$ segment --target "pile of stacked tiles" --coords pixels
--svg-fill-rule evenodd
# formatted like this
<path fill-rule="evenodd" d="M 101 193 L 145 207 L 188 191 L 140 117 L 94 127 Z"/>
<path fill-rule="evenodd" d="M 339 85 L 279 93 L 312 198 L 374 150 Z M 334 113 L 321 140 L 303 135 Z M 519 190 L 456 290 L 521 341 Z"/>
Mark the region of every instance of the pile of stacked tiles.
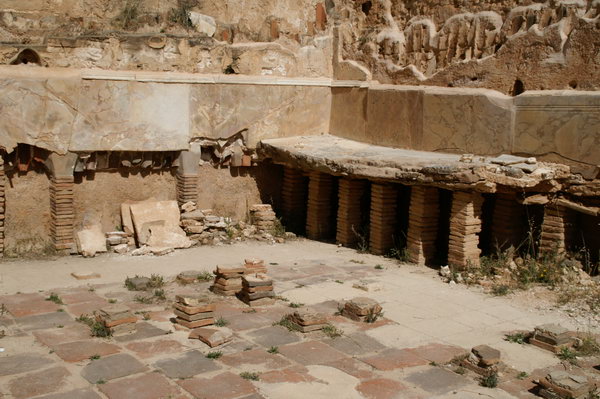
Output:
<path fill-rule="evenodd" d="M 341 314 L 355 321 L 366 322 L 372 322 L 382 315 L 382 307 L 378 302 L 370 298 L 364 297 L 356 297 L 340 306 Z"/>
<path fill-rule="evenodd" d="M 197 174 L 184 174 L 176 173 L 177 195 L 177 201 L 180 206 L 186 203 L 191 201 L 196 202 L 198 198 L 198 180 L 199 178 Z"/>
<path fill-rule="evenodd" d="M 275 296 L 273 284 L 273 280 L 265 274 L 259 273 L 242 276 L 242 289 L 239 295 L 239 299 L 251 306 L 259 306 L 268 305 L 273 303 L 273 297 Z"/>
<path fill-rule="evenodd" d="M 303 230 L 305 218 L 306 194 L 306 190 L 303 173 L 301 170 L 285 167 L 282 188 L 282 209 L 285 225 L 292 231 Z"/>
<path fill-rule="evenodd" d="M 74 208 L 73 193 L 74 179 L 71 175 L 70 177 L 52 177 L 50 184 L 51 218 L 52 223 L 51 228 L 51 233 L 56 250 L 68 250 L 72 249 L 74 242 L 74 233 L 73 229 L 74 217 Z"/>
<path fill-rule="evenodd" d="M 245 267 L 239 267 L 217 266 L 215 273 L 216 276 L 213 284 L 211 288 L 214 293 L 226 296 L 234 296 L 242 290 L 242 277 L 245 273 L 247 271 Z"/>
<path fill-rule="evenodd" d="M 174 305 L 174 313 L 176 317 L 176 322 L 181 325 L 190 329 L 193 329 L 214 324 L 215 320 L 214 318 L 215 304 L 210 302 L 208 297 L 197 297 L 199 298 L 177 295 L 176 298 L 176 302 Z"/>
<path fill-rule="evenodd" d="M 573 223 L 575 215 L 572 210 L 558 205 L 553 205 L 547 204 L 544 210 L 544 219 L 542 225 L 542 230 L 540 242 L 540 253 L 564 253 L 566 249 L 566 243 L 569 241 L 574 229 Z"/>
<path fill-rule="evenodd" d="M 5 186 L 6 178 L 5 180 L 4 162 L 1 156 L 0 159 L 0 257 L 3 256 L 4 248 L 4 231 L 5 209 Z"/>
<path fill-rule="evenodd" d="M 308 203 L 306 227 L 307 236 L 311 239 L 319 239 L 328 237 L 332 232 L 332 227 L 330 222 L 332 209 L 331 205 L 333 189 L 333 176 L 318 172 L 311 172 L 310 177 L 308 197 Z"/>
<path fill-rule="evenodd" d="M 417 186 L 411 187 L 411 195 L 409 213 L 409 224 L 407 238 L 407 248 L 410 261 L 417 264 L 423 265 L 432 261 L 436 254 L 436 250 L 435 243 L 438 229 L 439 207 L 439 192 L 435 187 Z"/>
<path fill-rule="evenodd" d="M 352 246 L 358 242 L 361 223 L 361 199 L 367 187 L 368 182 L 364 180 L 358 180 L 343 178 L 339 180 L 339 203 L 337 219 L 337 230 L 336 241 L 345 246 Z"/>
<path fill-rule="evenodd" d="M 370 234 L 370 238 L 369 248 L 372 253 L 380 255 L 384 254 L 392 248 L 394 243 L 394 232 L 396 224 L 395 222 L 397 211 L 397 191 L 394 186 L 374 183 L 371 186 Z"/>
<path fill-rule="evenodd" d="M 276 215 L 272 208 L 271 204 L 256 204 L 250 207 L 250 213 L 253 226 L 254 225 L 261 231 L 265 231 L 269 232 L 273 231 L 275 225 Z"/>
<path fill-rule="evenodd" d="M 264 263 L 264 260 L 255 258 L 248 258 L 250 259 L 245 259 L 245 274 L 256 274 L 258 273 L 265 274 L 267 273 L 267 269 Z"/>
<path fill-rule="evenodd" d="M 448 264 L 462 269 L 468 266 L 479 267 L 479 259 L 481 251 L 478 247 L 479 241 L 479 234 L 481 231 L 481 209 L 483 201 L 481 194 L 473 192 L 454 192 L 452 201 L 450 231 L 448 258 Z"/>
<path fill-rule="evenodd" d="M 110 331 L 111 335 L 121 335 L 135 332 L 137 319 L 130 309 L 122 305 L 113 305 L 100 310 L 96 316 L 96 321 L 102 323 Z"/>
<path fill-rule="evenodd" d="M 307 310 L 299 310 L 295 312 L 286 316 L 287 320 L 291 323 L 292 328 L 303 333 L 320 330 L 327 326 L 328 324 L 326 316 L 320 313 Z"/>

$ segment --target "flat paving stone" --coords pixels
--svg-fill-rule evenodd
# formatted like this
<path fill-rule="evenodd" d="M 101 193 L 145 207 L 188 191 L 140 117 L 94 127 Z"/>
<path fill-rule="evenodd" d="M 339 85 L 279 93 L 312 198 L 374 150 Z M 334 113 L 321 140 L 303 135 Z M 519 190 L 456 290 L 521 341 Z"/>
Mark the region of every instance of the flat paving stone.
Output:
<path fill-rule="evenodd" d="M 323 365 L 335 368 L 346 373 L 347 374 L 362 380 L 367 379 L 374 378 L 374 375 L 372 371 L 372 367 L 360 361 L 350 357 L 325 363 Z"/>
<path fill-rule="evenodd" d="M 3 303 L 10 313 L 17 318 L 45 313 L 56 312 L 61 306 L 51 301 L 46 301 L 44 296 L 35 293 L 33 294 L 21 294 L 9 295 L 0 297 L 0 303 Z"/>
<path fill-rule="evenodd" d="M 64 384 L 64 380 L 70 375 L 69 371 L 63 367 L 55 367 L 36 372 L 30 373 L 12 380 L 8 383 L 8 389 L 15 399 L 30 398 L 58 391 Z"/>
<path fill-rule="evenodd" d="M 158 340 L 156 341 L 148 342 L 146 341 L 130 343 L 126 345 L 126 349 L 133 351 L 138 357 L 143 359 L 157 356 L 163 354 L 173 354 L 182 352 L 188 350 L 178 342 L 173 340 Z"/>
<path fill-rule="evenodd" d="M 100 298 L 94 301 L 77 303 L 72 304 L 65 306 L 68 312 L 76 317 L 83 315 L 90 315 L 99 310 L 109 305 L 108 301 Z"/>
<path fill-rule="evenodd" d="M 136 325 L 136 332 L 129 334 L 113 337 L 118 342 L 127 342 L 140 340 L 154 337 L 164 335 L 169 333 L 169 331 L 161 329 L 152 325 L 148 323 L 142 322 L 137 322 Z"/>
<path fill-rule="evenodd" d="M 250 332 L 247 335 L 253 342 L 266 348 L 270 348 L 272 346 L 280 346 L 300 341 L 300 337 L 294 333 L 281 326 L 271 326 Z"/>
<path fill-rule="evenodd" d="M 457 346 L 447 345 L 436 343 L 432 343 L 427 345 L 422 346 L 408 350 L 412 352 L 416 355 L 430 362 L 434 362 L 440 364 L 446 364 L 451 362 L 455 358 L 461 356 L 468 355 L 468 351 L 465 349 Z"/>
<path fill-rule="evenodd" d="M 143 375 L 119 380 L 97 386 L 109 399 L 117 399 L 132 398 L 139 399 L 160 399 L 182 397 L 182 392 L 178 387 L 170 385 L 169 381 L 163 376 L 157 373 L 149 373 Z"/>
<path fill-rule="evenodd" d="M 95 384 L 99 381 L 106 381 L 142 372 L 148 370 L 145 366 L 132 356 L 127 354 L 118 354 L 92 361 L 82 369 L 81 374 L 88 382 Z"/>
<path fill-rule="evenodd" d="M 307 368 L 303 366 L 294 366 L 283 369 L 276 370 L 265 372 L 260 375 L 260 381 L 268 383 L 292 383 L 311 382 L 316 380 L 309 372 Z"/>
<path fill-rule="evenodd" d="M 77 362 L 88 359 L 93 356 L 97 355 L 102 356 L 106 356 L 120 352 L 120 348 L 118 346 L 105 342 L 93 340 L 86 340 L 84 341 L 78 341 L 61 344 L 53 347 L 54 353 L 66 362 Z"/>
<path fill-rule="evenodd" d="M 304 365 L 316 365 L 343 359 L 347 357 L 344 353 L 340 352 L 321 342 L 317 341 L 308 341 L 297 344 L 292 344 L 279 347 L 279 352 L 286 357 Z"/>
<path fill-rule="evenodd" d="M 270 325 L 272 322 L 265 318 L 253 313 L 243 313 L 241 314 L 234 315 L 224 318 L 229 322 L 228 327 L 236 331 L 241 331 L 245 330 L 258 328 L 262 327 L 266 325 Z"/>
<path fill-rule="evenodd" d="M 467 378 L 448 370 L 437 367 L 429 368 L 429 369 L 413 373 L 406 378 L 405 381 L 427 392 L 434 394 L 441 394 L 449 392 L 468 385 L 473 384 Z"/>
<path fill-rule="evenodd" d="M 54 328 L 61 326 L 65 326 L 72 325 L 76 323 L 72 317 L 65 312 L 55 312 L 23 317 L 17 319 L 17 325 L 24 330 L 28 331 L 35 330 Z"/>
<path fill-rule="evenodd" d="M 41 343 L 49 347 L 50 347 L 64 343 L 85 340 L 91 337 L 90 327 L 81 323 L 76 323 L 63 328 L 39 330 L 33 332 L 34 337 Z"/>
<path fill-rule="evenodd" d="M 91 389 L 80 389 L 67 392 L 48 395 L 40 397 L 35 398 L 37 399 L 102 399 L 98 394 Z"/>
<path fill-rule="evenodd" d="M 356 332 L 349 335 L 325 340 L 324 342 L 328 345 L 348 355 L 355 356 L 359 356 L 374 352 L 380 351 L 386 349 L 386 346 L 382 345 L 378 341 L 362 332 Z"/>
<path fill-rule="evenodd" d="M 230 372 L 225 372 L 211 378 L 201 378 L 197 377 L 185 380 L 180 380 L 177 383 L 196 398 L 217 399 L 230 399 L 237 398 L 244 395 L 250 395 L 256 392 L 253 384 L 237 375 Z"/>
<path fill-rule="evenodd" d="M 216 362 L 211 359 L 206 358 L 206 356 L 200 352 L 196 351 L 189 351 L 178 357 L 161 360 L 155 363 L 155 366 L 163 371 L 165 375 L 171 378 L 187 378 L 192 377 L 198 374 L 219 370 L 221 368 Z"/>
<path fill-rule="evenodd" d="M 371 399 L 386 399 L 403 398 L 406 396 L 402 396 L 402 391 L 408 389 L 402 384 L 400 382 L 384 378 L 377 378 L 372 380 L 364 381 L 355 388 L 359 392 L 366 398 Z"/>
<path fill-rule="evenodd" d="M 245 365 L 251 365 L 255 366 L 259 365 L 261 370 L 270 370 L 283 368 L 292 365 L 289 361 L 282 357 L 275 354 L 268 353 L 265 349 L 257 349 L 253 350 L 245 351 L 234 354 L 223 356 L 218 360 L 228 366 L 239 368 Z"/>
<path fill-rule="evenodd" d="M 0 376 L 13 375 L 33 371 L 48 365 L 54 362 L 52 359 L 45 358 L 36 353 L 27 353 L 25 354 L 20 354 L 0 358 Z"/>
<path fill-rule="evenodd" d="M 87 302 L 93 302 L 106 301 L 104 298 L 98 295 L 94 292 L 87 289 L 85 290 L 59 291 L 58 294 L 60 298 L 64 303 L 68 305 Z"/>
<path fill-rule="evenodd" d="M 388 349 L 375 355 L 361 358 L 362 361 L 381 371 L 387 371 L 429 364 L 428 361 L 418 356 L 410 350 L 406 349 Z"/>

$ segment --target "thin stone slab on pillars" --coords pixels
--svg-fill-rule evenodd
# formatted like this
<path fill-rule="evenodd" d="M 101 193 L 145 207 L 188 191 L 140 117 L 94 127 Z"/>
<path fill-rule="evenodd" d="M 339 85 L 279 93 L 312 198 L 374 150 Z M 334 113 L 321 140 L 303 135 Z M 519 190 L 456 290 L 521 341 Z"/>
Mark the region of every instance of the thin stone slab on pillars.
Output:
<path fill-rule="evenodd" d="M 307 220 L 306 229 L 308 238 L 313 239 L 321 239 L 329 237 L 333 231 L 331 223 L 332 209 L 333 176 L 318 172 L 310 172 L 310 178 L 308 194 L 308 199 Z"/>
<path fill-rule="evenodd" d="M 293 231 L 298 230 L 303 226 L 305 219 L 305 212 L 307 192 L 304 178 L 302 170 L 285 167 L 282 188 L 282 207 L 284 222 L 286 226 Z"/>
<path fill-rule="evenodd" d="M 573 227 L 575 216 L 573 211 L 562 206 L 556 205 L 547 205 L 544 210 L 544 218 L 542 226 L 542 230 L 540 244 L 540 253 L 554 253 L 559 254 L 564 253 L 573 233 Z"/>
<path fill-rule="evenodd" d="M 497 193 L 493 211 L 492 235 L 493 247 L 502 250 L 512 247 L 517 248 L 521 241 L 523 226 L 522 222 L 523 212 L 523 206 L 517 202 L 515 193 Z"/>
<path fill-rule="evenodd" d="M 407 246 L 409 261 L 418 264 L 423 265 L 429 263 L 435 258 L 436 252 L 435 242 L 437 237 L 439 217 L 439 193 L 437 188 L 422 186 L 413 186 L 411 189 L 411 195 L 409 213 L 409 222 L 407 238 Z"/>
<path fill-rule="evenodd" d="M 56 250 L 69 250 L 73 247 L 74 241 L 74 233 L 73 229 L 74 217 L 74 203 L 73 196 L 74 178 L 71 176 L 66 176 L 62 177 L 52 177 L 50 184 L 51 218 L 51 234 Z"/>
<path fill-rule="evenodd" d="M 460 268 L 464 268 L 468 266 L 479 266 L 479 260 L 481 252 L 478 247 L 479 241 L 479 234 L 481 231 L 481 210 L 483 199 L 480 193 L 472 192 L 454 192 L 452 200 L 449 247 L 448 258 L 448 264 Z"/>
<path fill-rule="evenodd" d="M 397 208 L 397 190 L 394 186 L 376 183 L 373 183 L 371 187 L 370 231 L 369 247 L 371 252 L 375 254 L 384 254 L 392 248 L 394 244 L 394 234 L 396 226 Z"/>
<path fill-rule="evenodd" d="M 361 222 L 361 199 L 366 190 L 368 182 L 364 180 L 356 180 L 345 178 L 339 180 L 338 199 L 337 230 L 336 241 L 345 246 L 353 246 L 358 242 Z"/>

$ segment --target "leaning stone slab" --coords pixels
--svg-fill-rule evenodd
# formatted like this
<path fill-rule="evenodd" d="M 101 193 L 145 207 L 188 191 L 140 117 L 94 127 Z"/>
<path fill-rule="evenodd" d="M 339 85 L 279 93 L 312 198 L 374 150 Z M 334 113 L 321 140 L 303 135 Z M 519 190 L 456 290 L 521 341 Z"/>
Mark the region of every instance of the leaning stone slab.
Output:
<path fill-rule="evenodd" d="M 231 329 L 224 327 L 219 328 L 198 328 L 191 331 L 188 338 L 191 339 L 198 339 L 206 344 L 212 348 L 223 344 L 228 342 L 232 340 L 233 335 L 233 331 Z"/>
<path fill-rule="evenodd" d="M 479 365 L 484 367 L 488 367 L 499 363 L 501 354 L 499 350 L 493 348 L 487 345 L 480 345 L 472 348 L 472 353 L 477 357 L 479 361 Z"/>

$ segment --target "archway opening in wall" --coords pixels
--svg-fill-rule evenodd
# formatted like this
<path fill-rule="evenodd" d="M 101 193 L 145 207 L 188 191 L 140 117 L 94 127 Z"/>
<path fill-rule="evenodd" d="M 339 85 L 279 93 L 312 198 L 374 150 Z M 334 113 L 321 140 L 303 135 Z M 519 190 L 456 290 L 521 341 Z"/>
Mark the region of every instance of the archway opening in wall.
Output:
<path fill-rule="evenodd" d="M 482 229 L 479 236 L 479 247 L 481 250 L 481 255 L 486 256 L 495 255 L 497 248 L 492 232 L 493 218 L 493 212 L 496 200 L 495 196 L 491 194 L 483 194 L 484 200 L 482 206 L 481 218 L 482 222 Z"/>
<path fill-rule="evenodd" d="M 438 228 L 436 236 L 436 247 L 437 251 L 436 256 L 436 264 L 443 265 L 447 265 L 448 263 L 449 240 L 450 234 L 450 224 L 452 205 L 452 191 L 444 189 L 439 189 L 439 207 Z"/>
<path fill-rule="evenodd" d="M 406 253 L 408 237 L 409 215 L 410 210 L 411 188 L 410 186 L 398 184 L 397 187 L 397 221 L 394 233 L 394 249 L 395 253 L 393 255 L 399 256 L 402 261 L 404 257 L 403 254 Z"/>
<path fill-rule="evenodd" d="M 10 62 L 11 65 L 32 64 L 38 65 L 42 65 L 41 61 L 41 57 L 33 50 L 29 49 L 25 49 L 19 53 L 15 59 Z"/>
<path fill-rule="evenodd" d="M 523 82 L 519 79 L 516 79 L 513 85 L 513 87 L 510 94 L 513 96 L 517 96 L 525 92 L 525 86 Z"/>
<path fill-rule="evenodd" d="M 372 5 L 371 1 L 367 1 L 363 3 L 362 2 L 361 8 L 362 12 L 366 15 L 368 15 L 372 7 Z"/>

